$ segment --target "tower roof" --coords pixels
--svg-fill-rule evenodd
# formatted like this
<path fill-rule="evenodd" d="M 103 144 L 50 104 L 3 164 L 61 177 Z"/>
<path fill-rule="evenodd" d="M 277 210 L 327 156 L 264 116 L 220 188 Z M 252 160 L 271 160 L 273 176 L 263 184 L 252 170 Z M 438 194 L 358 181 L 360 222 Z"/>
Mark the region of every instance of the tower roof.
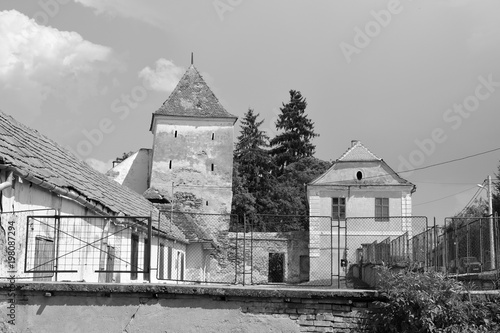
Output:
<path fill-rule="evenodd" d="M 204 80 L 193 64 L 192 64 L 187 70 L 179 82 L 174 90 L 168 98 L 163 104 L 153 115 L 162 115 L 186 117 L 219 118 L 231 118 L 236 121 L 237 117 L 226 111 Z"/>

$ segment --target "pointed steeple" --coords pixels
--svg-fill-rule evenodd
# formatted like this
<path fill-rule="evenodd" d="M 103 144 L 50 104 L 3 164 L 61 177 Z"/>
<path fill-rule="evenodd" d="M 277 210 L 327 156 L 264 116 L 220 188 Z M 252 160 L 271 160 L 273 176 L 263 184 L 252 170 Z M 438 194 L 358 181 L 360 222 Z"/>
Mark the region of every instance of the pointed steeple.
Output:
<path fill-rule="evenodd" d="M 200 74 L 192 64 L 187 70 L 172 93 L 164 103 L 153 115 L 161 115 L 187 117 L 218 118 L 233 118 L 235 122 L 237 117 L 227 112 L 205 82 Z"/>

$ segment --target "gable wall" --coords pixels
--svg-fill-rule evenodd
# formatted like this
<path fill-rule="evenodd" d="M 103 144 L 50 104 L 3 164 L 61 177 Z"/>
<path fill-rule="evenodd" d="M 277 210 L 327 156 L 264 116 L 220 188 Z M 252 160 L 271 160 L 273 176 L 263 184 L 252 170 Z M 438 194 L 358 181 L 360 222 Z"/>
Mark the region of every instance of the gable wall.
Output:
<path fill-rule="evenodd" d="M 142 195 L 148 188 L 148 183 L 150 168 L 150 150 L 146 149 L 141 149 L 117 165 L 107 173 L 108 176 L 117 182 Z"/>

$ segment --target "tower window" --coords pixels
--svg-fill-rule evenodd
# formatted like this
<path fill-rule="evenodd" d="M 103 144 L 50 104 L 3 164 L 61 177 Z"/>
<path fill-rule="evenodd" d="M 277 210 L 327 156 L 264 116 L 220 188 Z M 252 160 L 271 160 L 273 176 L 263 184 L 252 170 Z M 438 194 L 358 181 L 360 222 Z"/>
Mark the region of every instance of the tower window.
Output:
<path fill-rule="evenodd" d="M 215 135 L 216 134 L 212 133 L 211 139 L 214 140 Z"/>
<path fill-rule="evenodd" d="M 177 130 L 175 130 L 174 135 L 175 138 L 177 138 Z"/>
<path fill-rule="evenodd" d="M 172 169 L 172 160 L 170 160 L 169 163 L 169 169 Z"/>
<path fill-rule="evenodd" d="M 208 200 L 207 202 L 206 200 L 206 206 L 210 205 L 209 204 Z"/>
<path fill-rule="evenodd" d="M 211 164 L 211 171 L 214 171 L 214 164 Z"/>

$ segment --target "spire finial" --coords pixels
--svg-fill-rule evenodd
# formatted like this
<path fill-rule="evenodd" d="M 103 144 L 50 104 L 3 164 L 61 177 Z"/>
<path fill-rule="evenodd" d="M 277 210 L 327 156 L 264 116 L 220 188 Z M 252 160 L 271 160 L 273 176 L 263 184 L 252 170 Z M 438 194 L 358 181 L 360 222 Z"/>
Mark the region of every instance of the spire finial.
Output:
<path fill-rule="evenodd" d="M 191 53 L 191 65 L 193 65 L 194 61 L 194 55 L 192 51 Z"/>

